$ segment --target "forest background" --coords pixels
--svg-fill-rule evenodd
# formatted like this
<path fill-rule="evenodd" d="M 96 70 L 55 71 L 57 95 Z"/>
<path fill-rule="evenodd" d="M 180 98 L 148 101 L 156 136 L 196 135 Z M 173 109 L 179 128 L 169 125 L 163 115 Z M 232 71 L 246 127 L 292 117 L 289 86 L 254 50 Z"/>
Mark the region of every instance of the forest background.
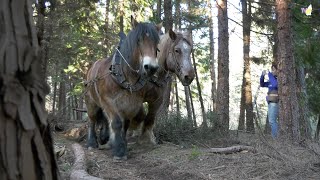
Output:
<path fill-rule="evenodd" d="M 228 35 L 229 45 L 219 47 L 218 35 L 223 26 L 219 27 L 218 14 L 220 6 L 217 1 L 204 0 L 200 1 L 186 1 L 182 0 L 170 1 L 153 0 L 115 1 L 106 0 L 102 1 L 93 0 L 85 1 L 68 0 L 52 1 L 39 0 L 34 7 L 39 40 L 42 50 L 43 69 L 46 75 L 51 90 L 46 99 L 46 106 L 52 118 L 61 122 L 72 120 L 82 120 L 86 118 L 86 113 L 77 110 L 86 109 L 82 98 L 84 89 L 83 84 L 86 71 L 92 62 L 112 54 L 119 40 L 117 35 L 119 31 L 129 32 L 130 28 L 130 16 L 133 15 L 139 21 L 163 22 L 164 26 L 163 31 L 166 32 L 168 28 L 192 32 L 194 43 L 194 52 L 192 56 L 197 73 L 197 77 L 189 87 L 183 87 L 174 76 L 172 80 L 171 93 L 167 98 L 168 108 L 168 114 L 192 122 L 194 126 L 217 127 L 221 124 L 226 124 L 227 129 L 236 129 L 250 131 L 255 131 L 254 117 L 259 117 L 257 123 L 267 130 L 266 121 L 266 104 L 265 100 L 266 88 L 259 89 L 259 78 L 262 70 L 269 69 L 271 62 L 278 61 L 276 47 L 278 46 L 277 37 L 276 9 L 273 0 L 263 1 L 256 0 L 240 1 L 236 0 L 228 1 L 227 11 L 228 15 L 227 25 L 223 32 Z M 320 108 L 319 101 L 319 24 L 319 1 L 313 1 L 292 1 L 290 8 L 292 12 L 292 37 L 294 61 L 291 65 L 295 68 L 292 75 L 297 83 L 295 88 L 299 94 L 299 99 L 295 103 L 304 116 L 298 118 L 302 136 L 315 137 Z M 219 93 L 219 77 L 228 77 L 228 89 L 221 90 L 229 95 Z M 227 71 L 219 70 L 219 51 L 228 55 L 220 55 L 229 67 Z M 307 16 L 301 9 L 307 8 L 311 3 L 314 7 L 311 16 Z M 220 119 L 218 107 L 223 107 L 227 118 Z M 227 96 L 228 101 L 217 101 L 220 96 Z M 283 109 L 279 114 L 286 114 Z"/>

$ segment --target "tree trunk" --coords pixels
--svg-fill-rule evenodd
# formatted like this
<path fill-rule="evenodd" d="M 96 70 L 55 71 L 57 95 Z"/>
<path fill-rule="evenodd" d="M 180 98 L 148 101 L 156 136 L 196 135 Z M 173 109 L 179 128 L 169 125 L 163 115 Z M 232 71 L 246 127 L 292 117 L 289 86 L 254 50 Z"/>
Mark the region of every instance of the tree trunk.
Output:
<path fill-rule="evenodd" d="M 160 22 L 161 20 L 161 12 L 162 8 L 161 10 L 162 0 L 157 0 L 157 12 L 156 16 L 158 21 Z"/>
<path fill-rule="evenodd" d="M 201 106 L 202 118 L 203 119 L 202 124 L 203 127 L 208 127 L 207 121 L 206 119 L 206 115 L 203 101 L 201 89 L 200 83 L 198 77 L 196 65 L 194 53 L 192 50 L 192 57 L 193 63 L 195 74 L 195 79 L 197 84 L 197 88 L 199 96 L 200 106 Z"/>
<path fill-rule="evenodd" d="M 109 27 L 109 18 L 110 4 L 110 0 L 106 0 L 106 6 L 105 11 L 106 9 L 105 16 L 105 23 L 104 27 L 105 31 L 104 43 L 107 48 L 109 45 L 109 33 L 108 35 Z"/>
<path fill-rule="evenodd" d="M 193 103 L 192 93 L 190 89 L 190 86 L 188 86 L 188 90 L 190 99 L 191 108 L 192 108 L 193 122 L 194 127 L 197 127 L 197 123 L 196 118 L 195 111 Z"/>
<path fill-rule="evenodd" d="M 164 0 L 164 24 L 165 32 L 168 32 L 169 29 L 173 27 L 172 9 L 172 0 Z"/>
<path fill-rule="evenodd" d="M 53 85 L 53 92 L 52 103 L 53 101 L 52 106 L 52 115 L 55 115 L 56 111 L 55 113 L 56 105 L 56 101 L 57 87 L 57 82 L 55 81 Z"/>
<path fill-rule="evenodd" d="M 278 79 L 279 87 L 279 93 L 280 99 L 279 104 L 280 108 L 279 112 L 280 126 L 280 136 L 287 136 L 291 137 L 293 141 L 299 141 L 300 137 L 299 128 L 299 105 L 297 95 L 297 86 L 295 78 L 295 71 L 296 67 L 293 54 L 292 39 L 292 29 L 291 14 L 289 5 L 291 1 L 287 0 L 276 0 L 276 11 L 278 14 L 277 28 L 278 30 L 278 38 L 279 42 L 278 47 L 278 59 L 279 75 Z"/>
<path fill-rule="evenodd" d="M 299 106 L 296 87 L 297 87 L 295 76 L 295 65 L 293 51 L 292 27 L 290 2 L 292 2 L 288 0 L 276 0 L 277 23 L 278 37 L 278 52 L 277 50 L 279 75 L 278 79 L 279 87 L 279 95 L 280 99 L 279 103 L 280 111 L 279 109 L 280 129 L 280 136 L 287 138 L 287 136 L 291 138 L 295 141 L 300 141 L 299 122 Z"/>
<path fill-rule="evenodd" d="M 168 115 L 168 110 L 170 103 L 171 86 L 172 82 L 172 77 L 170 77 L 167 82 L 167 88 L 164 90 L 163 101 L 160 108 L 159 109 L 158 113 L 157 114 L 157 118 L 163 117 L 167 117 Z"/>
<path fill-rule="evenodd" d="M 250 0 L 243 0 L 242 3 L 242 7 L 243 27 L 243 48 L 244 68 L 243 76 L 244 80 L 244 89 L 241 89 L 245 91 L 244 96 L 245 94 L 245 105 L 246 125 L 246 131 L 249 132 L 254 132 L 253 110 L 252 98 L 251 79 L 250 54 L 249 56 L 250 51 L 250 38 L 251 18 L 251 4 Z"/>
<path fill-rule="evenodd" d="M 49 88 L 45 81 L 40 60 L 38 56 L 39 49 L 35 26 L 33 22 L 33 13 L 31 5 L 31 1 L 16 1 L 2 0 L 0 8 L 0 20 L 1 24 L 0 29 L 0 87 L 1 87 L 0 100 L 0 179 L 23 179 L 27 180 L 32 179 L 59 179 L 59 173 L 52 145 L 52 139 L 50 129 L 48 125 L 44 102 L 45 96 L 49 92 Z"/>
<path fill-rule="evenodd" d="M 60 83 L 59 84 L 58 104 L 58 113 L 57 115 L 63 119 L 67 118 L 65 117 L 66 113 L 66 100 L 67 102 L 66 95 L 66 85 L 65 78 L 66 80 L 65 76 L 66 76 L 64 72 L 62 71 L 60 72 L 61 76 L 60 76 L 62 79 Z"/>
<path fill-rule="evenodd" d="M 120 15 L 119 20 L 120 18 L 119 23 L 120 32 L 124 32 L 124 20 L 123 22 L 124 14 L 124 1 L 126 0 L 119 0 Z"/>
<path fill-rule="evenodd" d="M 214 44 L 213 21 L 212 8 L 212 4 L 210 0 L 207 0 L 208 7 L 207 12 L 209 16 L 208 18 L 209 28 L 210 49 L 210 58 L 211 66 L 210 71 L 211 79 L 212 83 L 211 94 L 213 109 L 214 113 L 216 110 L 216 99 L 217 95 L 216 80 L 215 64 L 214 53 Z"/>
<path fill-rule="evenodd" d="M 181 10 L 180 10 L 181 8 L 180 3 L 181 5 L 181 0 L 176 0 L 175 3 L 175 18 L 174 16 L 176 28 L 174 29 L 179 29 L 180 31 L 181 27 Z"/>
<path fill-rule="evenodd" d="M 157 116 L 159 117 L 163 116 L 167 116 L 168 114 L 168 109 L 170 102 L 170 97 L 172 81 L 172 77 L 168 80 L 167 84 L 167 88 L 164 93 L 164 97 L 162 105 Z M 170 29 L 168 28 L 172 28 L 172 23 L 173 25 L 172 18 L 172 11 L 171 0 L 164 0 L 164 22 L 165 32 L 166 32 Z M 158 1 L 158 6 L 162 7 L 161 6 L 161 3 L 160 6 Z"/>
<path fill-rule="evenodd" d="M 218 119 L 217 126 L 222 135 L 228 134 L 229 126 L 229 42 L 228 25 L 227 4 L 227 0 L 217 0 L 218 8 L 218 68 L 217 101 L 217 111 Z"/>
<path fill-rule="evenodd" d="M 307 99 L 306 85 L 304 72 L 304 68 L 302 67 L 297 67 L 296 73 L 297 71 L 298 97 L 300 106 L 299 107 L 299 121 L 301 132 L 301 136 L 304 138 L 311 139 L 311 125 L 309 121 L 308 122 L 309 111 L 309 107 Z"/>
<path fill-rule="evenodd" d="M 178 84 L 177 86 L 178 82 L 176 75 L 175 78 L 175 82 L 174 86 L 176 91 L 175 92 L 176 107 L 177 116 L 178 115 L 180 115 L 180 106 L 179 97 Z"/>
<path fill-rule="evenodd" d="M 193 124 L 192 121 L 192 112 L 190 104 L 190 98 L 189 94 L 190 96 L 189 90 L 189 86 L 184 86 L 185 93 L 186 105 L 188 119 L 189 119 L 191 123 L 189 124 Z"/>
<path fill-rule="evenodd" d="M 245 80 L 243 76 L 243 78 L 241 88 L 241 93 L 240 108 L 239 121 L 238 130 L 245 130 Z"/>

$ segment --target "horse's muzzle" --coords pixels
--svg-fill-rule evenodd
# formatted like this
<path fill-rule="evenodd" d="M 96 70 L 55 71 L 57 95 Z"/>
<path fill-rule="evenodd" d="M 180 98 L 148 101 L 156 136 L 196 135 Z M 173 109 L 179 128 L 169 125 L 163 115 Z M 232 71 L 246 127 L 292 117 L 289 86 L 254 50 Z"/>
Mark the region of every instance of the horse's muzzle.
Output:
<path fill-rule="evenodd" d="M 183 86 L 187 86 L 190 85 L 194 78 L 194 74 L 190 74 L 192 75 L 184 75 L 181 80 L 180 80 L 183 85 Z"/>
<path fill-rule="evenodd" d="M 143 66 L 144 70 L 145 71 L 147 76 L 150 76 L 154 75 L 157 71 L 159 67 L 158 65 L 154 65 L 146 64 Z"/>

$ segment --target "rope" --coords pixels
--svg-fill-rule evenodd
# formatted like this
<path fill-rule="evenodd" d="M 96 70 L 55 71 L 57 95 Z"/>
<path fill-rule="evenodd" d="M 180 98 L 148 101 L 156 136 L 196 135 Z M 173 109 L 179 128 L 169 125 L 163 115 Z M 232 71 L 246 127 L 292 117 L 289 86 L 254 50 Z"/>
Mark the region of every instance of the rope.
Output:
<path fill-rule="evenodd" d="M 137 70 L 133 69 L 133 68 L 127 61 L 119 50 L 120 49 L 116 48 L 117 51 L 120 55 L 129 68 L 133 71 L 139 73 L 139 70 Z"/>

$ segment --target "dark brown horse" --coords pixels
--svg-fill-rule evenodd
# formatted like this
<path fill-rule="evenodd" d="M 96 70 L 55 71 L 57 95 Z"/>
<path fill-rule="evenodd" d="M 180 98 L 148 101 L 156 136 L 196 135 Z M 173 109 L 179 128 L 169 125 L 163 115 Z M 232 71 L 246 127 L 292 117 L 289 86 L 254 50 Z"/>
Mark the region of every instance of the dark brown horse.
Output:
<path fill-rule="evenodd" d="M 109 128 L 105 125 L 101 130 L 102 145 L 109 139 L 109 144 L 111 145 L 113 154 L 115 160 L 127 159 L 127 151 L 126 132 L 132 119 L 139 113 L 147 93 L 145 90 L 145 83 L 152 77 L 159 67 L 157 56 L 157 46 L 159 42 L 159 32 L 161 27 L 148 23 L 139 23 L 131 17 L 132 30 L 128 34 L 120 46 L 119 51 L 109 58 L 95 62 L 89 70 L 87 74 L 87 93 L 85 98 L 88 114 L 90 121 L 88 132 L 87 146 L 96 148 L 98 146 L 96 138 L 95 125 L 99 120 L 106 124 L 109 124 Z M 107 136 L 110 130 L 110 138 Z"/>
<path fill-rule="evenodd" d="M 170 29 L 169 32 L 164 35 L 160 38 L 160 42 L 158 46 L 159 50 L 158 58 L 160 67 L 157 72 L 152 79 L 153 80 L 148 82 L 145 88 L 147 92 L 145 96 L 144 101 L 148 103 L 148 110 L 146 116 L 142 108 L 139 113 L 130 124 L 130 129 L 136 129 L 143 121 L 142 125 L 141 134 L 138 140 L 138 143 L 150 143 L 155 144 L 155 138 L 153 132 L 153 128 L 155 120 L 156 115 L 163 102 L 163 96 L 164 92 L 167 87 L 167 81 L 169 77 L 169 73 L 175 73 L 179 79 L 184 86 L 188 86 L 193 80 L 195 75 L 193 67 L 191 62 L 192 40 L 190 34 L 186 33 L 176 33 Z"/>

